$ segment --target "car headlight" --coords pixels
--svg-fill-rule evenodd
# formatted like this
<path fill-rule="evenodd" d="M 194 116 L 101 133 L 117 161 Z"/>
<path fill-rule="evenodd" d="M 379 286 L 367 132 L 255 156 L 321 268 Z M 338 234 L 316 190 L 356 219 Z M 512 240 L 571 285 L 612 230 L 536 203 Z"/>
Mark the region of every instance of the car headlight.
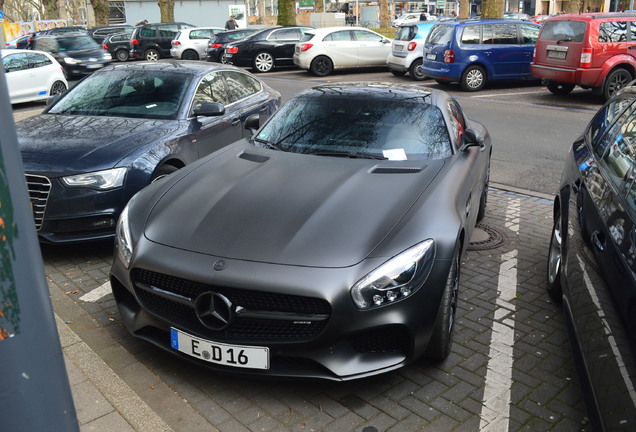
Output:
<path fill-rule="evenodd" d="M 77 64 L 81 61 L 80 60 L 70 57 L 64 57 L 63 59 L 66 64 L 70 64 L 72 65 Z"/>
<path fill-rule="evenodd" d="M 408 297 L 417 291 L 430 272 L 433 262 L 435 253 L 434 242 L 431 238 L 413 246 L 390 259 L 362 278 L 351 289 L 352 299 L 357 307 L 364 310 L 389 305 Z"/>
<path fill-rule="evenodd" d="M 128 214 L 129 205 L 126 205 L 119 217 L 116 228 L 116 242 L 118 254 L 119 257 L 126 269 L 128 269 L 133 253 L 133 246 L 129 223 Z"/>
<path fill-rule="evenodd" d="M 64 184 L 70 187 L 86 187 L 101 190 L 105 190 L 120 187 L 123 185 L 127 170 L 127 168 L 124 167 L 95 172 L 79 174 L 61 178 Z"/>

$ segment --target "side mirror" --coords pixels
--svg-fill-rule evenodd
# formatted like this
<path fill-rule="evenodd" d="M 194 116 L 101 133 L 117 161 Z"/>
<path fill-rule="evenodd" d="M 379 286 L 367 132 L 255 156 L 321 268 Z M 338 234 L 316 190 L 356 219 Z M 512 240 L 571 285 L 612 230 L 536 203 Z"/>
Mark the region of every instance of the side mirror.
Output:
<path fill-rule="evenodd" d="M 463 144 L 460 150 L 462 151 L 470 147 L 475 146 L 484 146 L 484 137 L 480 135 L 473 129 L 468 128 L 464 132 L 463 140 Z"/>
<path fill-rule="evenodd" d="M 383 44 L 390 43 L 390 40 L 386 38 L 383 38 L 382 42 Z"/>
<path fill-rule="evenodd" d="M 205 102 L 197 108 L 195 108 L 193 112 L 195 116 L 204 116 L 208 117 L 213 116 L 219 116 L 225 114 L 225 108 L 223 104 L 216 102 Z"/>
<path fill-rule="evenodd" d="M 260 116 L 257 114 L 253 114 L 246 119 L 245 124 L 245 129 L 250 131 L 252 135 L 259 129 L 260 125 Z"/>

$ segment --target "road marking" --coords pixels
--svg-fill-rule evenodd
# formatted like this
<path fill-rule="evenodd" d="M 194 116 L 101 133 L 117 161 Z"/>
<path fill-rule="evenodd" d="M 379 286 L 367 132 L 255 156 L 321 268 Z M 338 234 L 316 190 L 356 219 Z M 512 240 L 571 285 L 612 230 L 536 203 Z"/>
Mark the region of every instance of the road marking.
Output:
<path fill-rule="evenodd" d="M 535 94 L 539 93 L 535 90 L 533 91 L 521 92 L 507 93 L 487 94 L 478 95 L 470 96 L 472 98 L 486 98 L 490 97 L 509 96 L 514 96 L 531 94 Z"/>
<path fill-rule="evenodd" d="M 112 290 L 109 282 L 107 282 L 96 288 L 84 295 L 79 298 L 81 300 L 87 302 L 95 302 L 101 299 L 112 292 Z"/>
<path fill-rule="evenodd" d="M 492 331 L 482 407 L 480 417 L 480 431 L 488 431 L 507 432 L 509 428 L 512 380 L 514 335 L 515 324 L 514 317 L 516 310 L 514 302 L 517 289 L 517 250 L 512 250 L 502 255 L 502 261 L 499 269 L 498 286 L 498 293 Z M 519 220 L 521 200 L 517 197 L 509 201 L 506 212 L 505 226 L 515 234 L 519 233 Z"/>

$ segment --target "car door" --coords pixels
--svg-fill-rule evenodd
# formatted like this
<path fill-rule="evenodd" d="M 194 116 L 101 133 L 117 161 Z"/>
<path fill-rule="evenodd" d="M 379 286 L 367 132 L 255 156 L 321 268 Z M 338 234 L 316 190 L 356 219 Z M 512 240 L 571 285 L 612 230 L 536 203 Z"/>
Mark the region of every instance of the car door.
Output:
<path fill-rule="evenodd" d="M 391 48 L 390 41 L 377 33 L 366 30 L 356 29 L 357 30 L 352 30 L 354 37 L 358 43 L 358 66 L 381 66 L 386 64 L 386 60 Z"/>
<path fill-rule="evenodd" d="M 6 55 L 3 59 L 3 64 L 8 87 L 10 100 L 13 102 L 18 102 L 22 100 L 27 100 L 36 96 L 39 90 L 36 79 L 36 72 L 31 66 L 28 58 L 27 53 L 17 53 Z"/>
<path fill-rule="evenodd" d="M 529 75 L 529 64 L 531 60 L 531 48 L 530 50 L 530 58 L 527 53 L 529 49 L 519 43 L 517 24 L 513 23 L 499 23 L 495 24 L 487 24 L 483 25 L 482 47 L 481 47 L 483 54 L 491 66 L 493 78 L 517 78 L 525 68 L 524 63 L 527 65 L 527 72 Z"/>
<path fill-rule="evenodd" d="M 224 78 L 220 72 L 214 72 L 205 76 L 199 84 L 195 93 L 191 110 L 199 107 L 206 102 L 218 102 L 225 106 L 225 114 L 218 116 L 193 116 L 191 130 L 184 139 L 196 144 L 200 158 L 238 140 L 242 137 L 242 126 L 237 104 L 231 104 Z"/>
<path fill-rule="evenodd" d="M 196 50 L 200 57 L 205 57 L 206 51 L 211 37 L 213 37 L 213 31 L 210 29 L 199 29 L 197 30 L 191 30 L 189 33 L 189 41 L 194 49 Z"/>
<path fill-rule="evenodd" d="M 331 33 L 323 38 L 322 43 L 326 53 L 332 60 L 335 68 L 346 67 L 358 67 L 358 43 L 354 38 L 351 30 L 340 30 Z"/>
<path fill-rule="evenodd" d="M 245 128 L 246 120 L 253 115 L 258 115 L 261 126 L 265 121 L 275 110 L 274 106 L 269 103 L 267 94 L 263 92 L 260 82 L 246 74 L 239 71 L 222 71 L 220 73 L 224 78 L 228 93 L 228 101 L 240 122 L 241 137 L 247 137 L 251 136 L 251 132 Z"/>
<path fill-rule="evenodd" d="M 301 28 L 284 28 L 273 31 L 267 39 L 271 44 L 271 52 L 277 63 L 281 64 L 286 63 L 292 64 L 295 45 L 300 39 L 303 33 Z"/>
<path fill-rule="evenodd" d="M 170 57 L 170 50 L 172 45 L 172 41 L 176 36 L 179 30 L 178 25 L 176 24 L 162 24 L 157 26 L 156 33 L 156 37 L 155 41 L 161 52 L 161 57 Z"/>

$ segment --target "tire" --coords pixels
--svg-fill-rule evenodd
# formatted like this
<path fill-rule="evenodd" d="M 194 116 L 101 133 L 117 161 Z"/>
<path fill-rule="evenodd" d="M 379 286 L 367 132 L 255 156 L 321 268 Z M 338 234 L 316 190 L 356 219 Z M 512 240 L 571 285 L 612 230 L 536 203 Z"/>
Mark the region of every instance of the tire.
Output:
<path fill-rule="evenodd" d="M 220 57 L 220 63 L 224 64 L 228 64 L 226 53 L 226 52 L 224 49 Z"/>
<path fill-rule="evenodd" d="M 562 295 L 561 277 L 562 239 L 562 225 L 561 214 L 559 210 L 555 216 L 555 220 L 551 236 L 547 264 L 547 289 L 548 293 L 553 300 L 561 301 Z"/>
<path fill-rule="evenodd" d="M 323 77 L 329 75 L 333 70 L 333 63 L 328 57 L 324 56 L 317 56 L 311 63 L 310 69 L 311 73 L 319 77 Z"/>
<path fill-rule="evenodd" d="M 556 95 L 563 95 L 568 94 L 574 89 L 575 85 L 573 84 L 562 83 L 553 81 L 549 81 L 547 84 L 547 87 L 550 92 Z"/>
<path fill-rule="evenodd" d="M 629 71 L 625 69 L 621 68 L 617 68 L 610 72 L 607 76 L 604 81 L 603 90 L 602 94 L 605 100 L 611 98 L 616 92 L 622 88 L 633 79 Z"/>
<path fill-rule="evenodd" d="M 405 76 L 403 75 L 407 72 L 402 72 L 395 70 L 390 70 L 390 71 L 394 76 L 398 77 Z"/>
<path fill-rule="evenodd" d="M 426 351 L 426 356 L 432 359 L 438 360 L 442 360 L 446 358 L 450 352 L 452 344 L 452 335 L 454 328 L 459 286 L 460 264 L 460 255 L 461 247 L 458 246 L 455 252 L 447 280 L 445 285 L 440 308 L 435 324 L 432 336 Z"/>
<path fill-rule="evenodd" d="M 461 88 L 465 91 L 473 92 L 481 90 L 485 87 L 487 80 L 486 74 L 483 68 L 476 65 L 472 65 L 467 67 L 462 74 L 460 81 Z"/>
<path fill-rule="evenodd" d="M 420 67 L 423 61 L 420 57 L 420 59 L 416 59 L 411 65 L 409 69 L 409 72 L 410 78 L 416 81 L 421 81 L 427 78 L 422 72 Z"/>
<path fill-rule="evenodd" d="M 151 183 L 153 183 L 177 171 L 178 171 L 179 168 L 175 166 L 171 165 L 162 165 L 156 169 L 151 178 L 150 184 Z"/>
<path fill-rule="evenodd" d="M 185 50 L 187 51 L 183 52 L 182 57 L 183 60 L 199 60 L 199 56 L 197 52 L 193 50 Z"/>
<path fill-rule="evenodd" d="M 49 96 L 55 96 L 61 94 L 62 94 L 67 91 L 67 86 L 61 81 L 55 81 L 52 85 L 49 94 Z"/>
<path fill-rule="evenodd" d="M 118 61 L 123 62 L 127 61 L 129 58 L 129 54 L 127 50 L 123 49 L 122 50 L 118 50 L 116 53 L 116 57 Z"/>
<path fill-rule="evenodd" d="M 253 69 L 258 72 L 263 72 L 261 73 L 270 72 L 274 67 L 274 59 L 272 55 L 267 52 L 263 51 L 256 54 L 253 60 Z"/>
<path fill-rule="evenodd" d="M 149 49 L 145 51 L 144 55 L 144 59 L 148 61 L 158 61 L 160 58 L 160 52 L 155 49 Z"/>

